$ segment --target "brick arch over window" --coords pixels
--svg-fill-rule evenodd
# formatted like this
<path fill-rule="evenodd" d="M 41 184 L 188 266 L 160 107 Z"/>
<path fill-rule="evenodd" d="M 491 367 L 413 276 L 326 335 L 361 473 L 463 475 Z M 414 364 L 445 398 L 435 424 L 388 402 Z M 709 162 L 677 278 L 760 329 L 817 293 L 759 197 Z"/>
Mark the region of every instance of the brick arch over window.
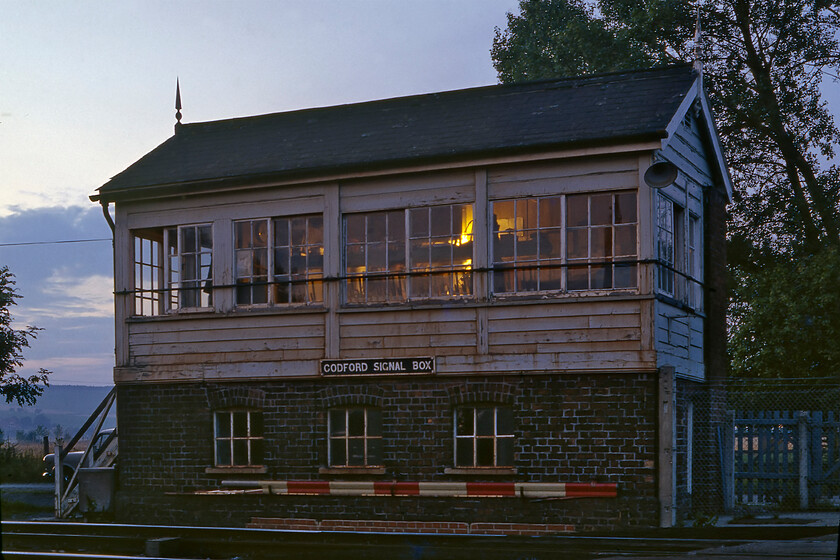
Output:
<path fill-rule="evenodd" d="M 507 382 L 474 382 L 466 381 L 462 384 L 451 386 L 447 390 L 450 402 L 452 406 L 458 406 L 463 404 L 478 403 L 493 403 L 509 405 L 513 405 L 516 395 L 517 390 L 515 385 Z"/>
<path fill-rule="evenodd" d="M 208 405 L 211 410 L 219 410 L 239 408 L 257 410 L 263 409 L 265 404 L 265 391 L 257 388 L 241 387 L 230 387 L 208 386 L 206 390 Z"/>
<path fill-rule="evenodd" d="M 327 387 L 321 390 L 321 400 L 326 408 L 331 408 L 345 406 L 361 406 L 382 407 L 385 396 L 382 388 L 371 385 L 362 385 L 354 387 Z"/>

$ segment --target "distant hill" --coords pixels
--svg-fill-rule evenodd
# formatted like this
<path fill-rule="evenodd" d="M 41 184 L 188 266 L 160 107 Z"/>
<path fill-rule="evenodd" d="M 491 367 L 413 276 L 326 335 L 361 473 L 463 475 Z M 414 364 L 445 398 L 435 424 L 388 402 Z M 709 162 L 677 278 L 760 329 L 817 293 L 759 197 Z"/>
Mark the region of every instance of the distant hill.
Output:
<path fill-rule="evenodd" d="M 56 426 L 60 426 L 67 437 L 71 437 L 84 423 L 110 391 L 111 387 L 72 385 L 53 385 L 45 389 L 43 396 L 39 397 L 35 405 L 30 407 L 21 407 L 13 403 L 0 402 L 0 429 L 3 433 L 3 439 L 17 440 L 19 435 L 32 436 L 39 426 L 47 430 L 52 440 Z M 116 425 L 116 411 L 113 406 L 104 427 L 112 427 Z"/>

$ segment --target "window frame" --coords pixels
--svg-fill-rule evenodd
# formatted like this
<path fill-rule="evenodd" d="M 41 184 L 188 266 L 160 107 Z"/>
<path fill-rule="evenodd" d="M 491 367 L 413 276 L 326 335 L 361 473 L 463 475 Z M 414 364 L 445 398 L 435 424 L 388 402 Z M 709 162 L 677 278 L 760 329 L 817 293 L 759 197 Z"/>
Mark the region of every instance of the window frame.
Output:
<path fill-rule="evenodd" d="M 703 243 L 702 220 L 700 216 L 665 194 L 660 192 L 656 198 L 655 207 L 655 226 L 656 276 L 655 285 L 656 293 L 679 302 L 696 311 L 703 311 Z"/>
<path fill-rule="evenodd" d="M 420 206 L 395 209 L 343 213 L 342 220 L 341 256 L 344 279 L 342 286 L 342 305 L 381 305 L 423 302 L 468 300 L 475 298 L 474 263 L 476 259 L 473 227 L 475 206 L 473 202 Z M 434 214 L 446 209 L 449 223 L 444 234 L 435 230 Z M 377 227 L 370 219 L 384 216 L 384 239 L 371 236 L 371 229 Z M 438 245 L 438 257 L 448 251 L 448 264 L 435 264 L 434 245 Z M 371 255 L 380 244 L 383 252 L 377 264 L 371 264 Z M 423 242 L 427 241 L 427 260 L 419 261 L 416 257 L 420 252 Z M 426 229 L 418 228 L 417 220 L 426 212 Z M 462 246 L 461 251 L 468 251 L 468 258 L 459 262 L 457 253 Z M 372 286 L 378 286 L 379 293 L 384 293 L 384 297 L 375 297 L 376 293 Z M 436 294 L 435 285 L 446 286 Z M 455 229 L 459 219 L 461 228 L 459 232 Z M 443 243 L 444 251 L 439 250 Z"/>
<path fill-rule="evenodd" d="M 261 467 L 265 466 L 265 438 L 264 415 L 263 410 L 237 408 L 213 410 L 213 464 L 215 468 L 226 469 Z M 246 432 L 244 436 L 236 434 L 236 416 L 245 413 L 246 421 Z M 236 442 L 244 442 L 247 458 L 247 463 L 240 463 L 236 462 L 237 455 Z M 229 462 L 220 462 L 220 445 L 224 442 L 229 442 Z M 227 435 L 220 435 L 220 420 L 223 416 L 229 419 Z M 259 433 L 255 435 L 251 431 L 258 431 L 253 427 L 258 414 L 259 421 Z M 259 462 L 254 461 L 259 458 Z M 253 449 L 258 446 L 257 450 Z"/>
<path fill-rule="evenodd" d="M 320 306 L 324 305 L 325 249 L 323 213 L 307 213 L 294 215 L 240 219 L 232 222 L 234 305 L 238 308 Z M 265 275 L 248 274 L 240 276 L 240 254 L 253 254 L 258 250 L 265 250 Z M 238 238 L 240 224 L 250 224 L 250 240 L 254 239 L 254 224 L 265 222 L 265 244 L 261 246 L 241 246 Z M 292 252 L 294 248 L 303 249 L 303 272 L 292 272 L 295 257 Z M 304 220 L 303 243 L 295 243 L 295 220 Z M 280 256 L 285 249 L 287 270 L 285 274 L 278 274 Z M 255 290 L 264 285 L 264 301 L 254 301 Z M 286 244 L 279 244 L 280 223 L 284 223 Z M 319 253 L 320 266 L 311 262 L 313 249 Z M 313 237 L 318 226 L 312 225 L 315 220 L 320 221 L 320 239 Z M 240 301 L 240 295 L 247 289 L 250 295 L 247 301 Z M 263 278 L 266 280 L 239 282 L 244 279 Z"/>
<path fill-rule="evenodd" d="M 132 287 L 133 291 L 132 316 L 156 316 L 185 312 L 206 311 L 214 309 L 214 261 L 213 222 L 196 223 L 134 229 L 130 231 L 133 269 Z M 193 229 L 194 247 L 185 247 L 184 236 L 189 229 Z M 195 298 L 197 305 L 183 305 L 188 294 Z M 191 268 L 194 277 L 185 279 L 183 274 L 187 268 Z M 204 245 L 205 236 L 210 244 Z"/>
<path fill-rule="evenodd" d="M 609 191 L 566 193 L 565 220 L 564 226 L 566 278 L 565 288 L 567 293 L 615 291 L 636 291 L 639 287 L 639 198 L 637 190 L 613 190 Z M 586 224 L 569 225 L 570 205 L 570 198 L 586 197 Z M 570 232 L 586 232 L 587 255 L 583 257 L 570 257 Z M 594 218 L 593 198 L 610 196 L 609 208 L 610 218 L 608 222 Z M 619 205 L 619 197 L 632 195 L 633 220 L 624 220 L 620 218 Z M 619 230 L 633 230 L 633 253 L 626 252 L 619 254 L 620 239 Z M 609 241 L 609 255 L 593 255 L 593 247 L 597 245 L 596 233 L 609 231 L 609 236 L 602 236 L 601 242 Z M 572 287 L 571 272 L 586 268 L 587 287 L 583 288 Z M 609 281 L 607 286 L 594 286 L 598 268 L 608 270 Z M 627 282 L 617 282 L 621 269 L 628 269 Z"/>
<path fill-rule="evenodd" d="M 503 298 L 544 296 L 550 294 L 575 294 L 613 292 L 638 292 L 640 285 L 639 248 L 639 195 L 637 189 L 617 189 L 601 191 L 586 191 L 540 196 L 528 196 L 490 200 L 490 213 L 491 218 L 489 243 L 491 269 L 490 296 L 496 299 Z M 514 228 L 510 231 L 514 234 L 527 231 L 535 232 L 537 240 L 536 258 L 530 259 L 526 265 L 520 265 L 515 259 L 507 266 L 496 253 L 496 243 L 501 227 L 496 204 L 514 203 L 514 219 L 519 220 L 518 206 L 522 201 L 534 201 L 537 205 L 536 225 L 532 227 Z M 537 290 L 518 290 L 518 282 L 514 282 L 512 291 L 500 291 L 497 275 L 510 270 L 516 271 L 534 269 L 537 273 Z M 610 196 L 610 224 L 592 224 L 590 215 L 591 199 L 597 196 Z M 593 229 L 609 229 L 610 255 L 606 257 L 592 257 L 591 252 L 591 231 Z M 570 225 L 569 214 L 569 201 L 570 197 L 586 197 L 586 224 Z M 570 258 L 571 236 L 572 231 L 585 231 L 586 247 L 586 257 Z M 541 213 L 542 201 L 548 201 L 554 199 L 559 201 L 560 219 L 544 226 Z M 616 210 L 619 196 L 632 195 L 633 220 L 619 221 Z M 618 234 L 622 228 L 633 230 L 632 253 L 616 254 Z M 541 255 L 540 234 L 545 231 L 560 237 L 559 250 L 554 249 L 545 257 Z M 609 287 L 592 287 L 592 266 L 609 268 Z M 540 273 L 555 268 L 561 270 L 559 286 L 543 290 Z M 586 267 L 587 288 L 573 288 L 569 272 Z M 631 269 L 626 278 L 630 280 L 617 287 L 617 271 L 623 268 Z"/>
<path fill-rule="evenodd" d="M 131 232 L 132 243 L 133 279 L 133 316 L 155 316 L 164 314 L 164 299 L 166 292 L 164 288 L 165 270 L 165 261 L 163 251 L 164 235 L 162 229 L 138 229 Z"/>
<path fill-rule="evenodd" d="M 371 406 L 337 406 L 329 409 L 327 416 L 327 463 L 329 468 L 346 469 L 361 468 L 365 469 L 374 468 L 380 468 L 384 466 L 384 455 L 382 427 L 382 412 L 379 407 Z M 361 411 L 363 421 L 361 434 L 351 434 L 351 413 Z M 363 459 L 361 464 L 352 464 L 351 442 L 362 442 Z M 336 418 L 342 419 L 343 430 L 336 434 L 334 430 L 334 422 Z M 334 445 L 337 446 L 343 443 L 343 462 L 336 455 Z"/>
<path fill-rule="evenodd" d="M 491 279 L 491 295 L 504 297 L 523 294 L 556 293 L 565 291 L 565 280 L 564 268 L 566 239 L 564 218 L 566 199 L 565 195 L 553 195 L 549 196 L 534 196 L 494 200 L 490 202 L 491 228 L 488 244 L 490 249 Z M 513 227 L 503 229 L 496 205 L 511 204 L 513 209 L 512 217 L 502 217 L 503 222 L 513 220 Z M 545 225 L 544 219 L 547 209 L 543 211 L 543 206 L 549 206 L 555 199 L 559 209 L 559 215 L 556 222 Z M 548 257 L 542 257 L 543 243 L 549 242 L 548 237 L 553 235 L 559 240 L 557 251 L 552 250 Z M 559 283 L 558 287 L 544 289 L 542 285 L 551 282 L 549 278 L 555 270 L 560 278 L 552 280 Z M 536 212 L 533 223 L 526 223 L 530 214 L 527 208 L 533 202 Z M 519 289 L 520 284 L 534 281 L 537 289 Z M 530 259 L 527 253 L 519 252 L 532 243 L 533 251 Z M 501 285 L 508 282 L 513 286 L 512 290 L 496 289 Z M 502 247 L 510 244 L 510 255 L 502 255 Z M 533 238 L 524 238 L 529 232 L 533 234 Z M 519 210 L 523 204 L 527 207 L 523 212 Z"/>
<path fill-rule="evenodd" d="M 687 250 L 688 268 L 686 273 L 688 278 L 688 287 L 687 302 L 690 307 L 699 311 L 703 311 L 703 240 L 702 221 L 698 215 L 689 211 L 688 216 L 688 233 L 686 238 Z"/>
<path fill-rule="evenodd" d="M 169 296 L 166 300 L 165 308 L 168 313 L 188 310 L 208 310 L 214 308 L 213 297 L 213 223 L 195 223 L 164 227 L 165 276 Z M 195 239 L 195 247 L 185 247 L 184 237 L 191 228 Z M 196 297 L 197 305 L 184 305 L 183 301 L 188 294 Z M 202 246 L 202 233 L 208 233 L 210 242 L 209 247 Z M 183 278 L 188 268 L 196 277 Z M 194 259 L 191 267 L 186 264 L 190 259 Z M 206 271 L 208 276 L 202 277 L 202 271 Z M 171 243 L 174 231 L 175 243 Z M 173 266 L 173 262 L 177 262 L 177 269 Z M 205 301 L 205 297 L 202 293 L 206 294 L 206 305 L 202 305 Z M 208 255 L 206 264 L 203 260 Z"/>
<path fill-rule="evenodd" d="M 678 295 L 678 271 L 682 270 L 679 257 L 679 242 L 682 238 L 681 233 L 680 215 L 684 215 L 684 210 L 680 204 L 674 201 L 663 193 L 659 192 L 656 198 L 656 238 L 657 276 L 656 287 L 658 292 L 676 299 Z"/>
<path fill-rule="evenodd" d="M 467 404 L 456 407 L 453 411 L 453 463 L 456 469 L 506 469 L 515 467 L 515 444 L 516 440 L 515 427 L 515 421 L 512 406 L 489 403 L 487 404 Z M 491 410 L 493 423 L 491 434 L 479 434 L 479 412 Z M 492 464 L 480 464 L 480 447 L 479 442 L 492 441 Z M 459 413 L 471 410 L 471 433 L 465 433 L 459 434 Z M 460 457 L 459 442 L 471 442 L 472 454 L 472 461 L 468 464 L 462 464 Z M 499 433 L 499 411 L 504 411 L 509 417 L 510 431 L 505 433 Z M 509 457 L 500 457 L 499 442 L 508 442 L 509 448 L 501 453 L 508 453 Z M 509 459 L 509 463 L 499 462 Z"/>

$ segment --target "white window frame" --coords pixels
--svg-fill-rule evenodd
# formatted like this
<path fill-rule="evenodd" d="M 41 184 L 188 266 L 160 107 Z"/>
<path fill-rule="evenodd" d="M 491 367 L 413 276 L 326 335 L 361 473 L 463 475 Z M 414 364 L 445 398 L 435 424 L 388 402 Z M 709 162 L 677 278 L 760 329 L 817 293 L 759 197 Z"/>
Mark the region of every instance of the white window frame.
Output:
<path fill-rule="evenodd" d="M 556 292 L 564 290 L 566 281 L 563 269 L 566 242 L 565 223 L 566 196 L 562 195 L 494 200 L 491 204 L 492 221 L 489 242 L 491 250 L 492 276 L 492 294 L 497 295 L 507 295 L 542 292 Z M 503 229 L 498 220 L 497 205 L 512 204 L 514 209 L 512 227 Z M 532 227 L 526 227 L 524 219 L 520 222 L 519 206 L 531 203 L 536 205 L 536 220 Z M 543 214 L 547 209 L 548 203 L 553 200 L 557 201 L 560 210 L 556 225 L 544 225 Z M 551 234 L 555 235 L 557 247 L 552 247 L 551 256 L 545 258 L 541 256 L 543 245 Z M 498 255 L 497 250 L 503 242 L 510 243 L 513 255 Z M 544 288 L 551 281 L 545 277 L 556 273 L 559 284 L 557 288 Z M 529 245 L 533 246 L 533 255 L 523 255 L 520 250 Z M 513 290 L 495 289 L 508 282 L 513 286 Z M 537 289 L 520 289 L 524 283 L 533 283 Z M 533 234 L 533 239 L 525 239 L 529 234 Z"/>
<path fill-rule="evenodd" d="M 688 226 L 688 233 L 686 238 L 688 266 L 687 274 L 688 278 L 687 302 L 690 307 L 696 310 L 703 310 L 703 265 L 702 261 L 703 253 L 703 239 L 702 222 L 699 216 L 689 211 Z"/>
<path fill-rule="evenodd" d="M 213 309 L 213 256 L 214 250 L 212 222 L 132 230 L 133 291 L 134 295 L 133 312 L 135 316 L 151 316 L 188 311 Z M 197 236 L 197 251 L 186 251 L 182 241 L 182 233 L 191 227 Z M 195 277 L 185 281 L 181 274 L 189 260 L 192 265 Z M 197 299 L 198 305 L 183 305 L 184 296 L 189 290 Z M 201 230 L 209 236 L 209 246 L 202 246 L 200 240 Z"/>
<path fill-rule="evenodd" d="M 456 468 L 506 468 L 514 466 L 514 451 L 513 447 L 515 442 L 513 411 L 510 406 L 487 404 L 489 405 L 471 404 L 457 407 L 453 412 L 453 461 Z M 478 424 L 479 418 L 479 411 L 492 411 L 492 434 L 479 434 Z M 479 464 L 479 441 L 492 441 L 493 456 L 491 464 Z M 458 433 L 458 427 L 459 423 L 458 418 L 459 413 L 468 413 L 472 415 L 472 433 Z M 459 444 L 467 443 L 471 445 L 472 451 L 472 461 L 468 464 L 459 463 Z M 511 415 L 510 422 L 510 433 L 500 433 L 499 420 L 499 413 L 500 409 Z M 503 441 L 510 446 L 510 464 L 501 463 L 499 444 Z"/>
<path fill-rule="evenodd" d="M 537 295 L 542 294 L 600 292 L 636 292 L 639 288 L 639 268 L 638 264 L 639 246 L 639 198 L 637 189 L 618 189 L 600 192 L 585 191 L 558 195 L 500 199 L 491 201 L 491 230 L 489 234 L 493 280 L 491 292 L 494 297 L 507 297 L 519 295 Z M 513 261 L 508 264 L 495 254 L 495 241 L 501 227 L 497 220 L 496 204 L 513 202 L 517 205 L 529 201 L 535 201 L 537 205 L 537 225 L 526 230 L 537 233 L 537 258 L 524 261 L 515 255 Z M 495 275 L 521 271 L 529 268 L 537 269 L 537 290 L 519 290 L 519 280 L 515 277 L 514 290 L 499 290 Z M 589 215 L 592 196 L 612 196 L 611 224 L 591 225 Z M 592 229 L 610 229 L 611 256 L 607 257 L 592 257 L 591 252 L 591 241 Z M 569 197 L 587 197 L 587 225 L 570 226 L 568 218 Z M 544 226 L 540 225 L 541 200 L 558 199 L 561 212 L 559 225 Z M 634 195 L 635 220 L 618 222 L 615 208 L 617 197 L 623 195 Z M 587 253 L 586 258 L 569 258 L 569 237 L 572 231 L 586 231 Z M 622 228 L 627 229 L 632 228 L 634 232 L 634 253 L 616 255 L 618 234 Z M 540 235 L 542 231 L 560 233 L 560 242 L 557 248 L 552 247 L 551 255 L 544 258 L 540 255 Z M 544 289 L 539 275 L 540 269 L 554 267 L 562 270 L 559 288 Z M 610 276 L 610 288 L 592 287 L 592 266 L 608 267 Z M 570 288 L 569 271 L 573 266 L 586 267 L 587 288 Z M 623 268 L 630 269 L 631 285 L 617 287 L 617 269 Z M 510 230 L 516 236 L 527 228 L 519 228 L 518 225 Z"/>
<path fill-rule="evenodd" d="M 472 227 L 474 207 L 473 203 L 455 203 L 457 204 L 426 206 L 388 210 L 346 213 L 342 217 L 342 247 L 343 269 L 346 276 L 343 293 L 343 302 L 350 305 L 365 304 L 388 304 L 424 301 L 470 299 L 474 297 L 473 263 L 475 258 Z M 386 240 L 369 239 L 367 231 L 369 216 L 384 215 L 386 219 Z M 432 212 L 448 209 L 450 223 L 448 235 L 435 235 L 432 229 Z M 433 266 L 432 245 L 441 243 L 448 238 L 449 265 Z M 364 218 L 365 232 L 364 239 L 351 241 L 348 232 L 348 220 Z M 370 271 L 371 246 L 384 244 L 384 267 L 380 270 Z M 428 265 L 424 265 L 412 256 L 422 240 L 428 240 L 430 249 Z M 427 214 L 429 231 L 426 235 L 415 233 L 411 226 L 424 210 Z M 359 248 L 364 261 L 361 272 L 352 271 L 349 253 L 351 248 Z M 459 233 L 455 231 L 455 211 L 461 211 L 463 216 L 470 218 Z M 469 257 L 465 263 L 459 264 L 456 259 L 459 247 L 468 247 Z M 380 293 L 384 293 L 384 298 L 375 299 L 376 292 L 369 287 L 372 282 L 381 284 Z M 402 229 L 403 239 L 389 238 L 391 230 Z M 435 292 L 434 284 L 447 286 L 439 292 Z M 429 286 L 423 290 L 424 282 Z"/>
<path fill-rule="evenodd" d="M 347 467 L 351 468 L 378 467 L 382 466 L 384 461 L 383 455 L 382 414 L 380 408 L 367 406 L 332 407 L 328 412 L 328 466 L 338 468 Z M 363 415 L 363 429 L 361 434 L 350 434 L 350 414 L 355 411 L 361 411 Z M 361 442 L 363 450 L 363 464 L 351 464 L 351 445 L 352 441 Z M 343 422 L 343 431 L 337 434 L 332 431 L 335 417 Z M 343 449 L 344 460 L 340 462 L 338 457 L 334 456 L 334 445 L 342 445 Z M 379 447 L 379 457 L 375 457 L 372 448 L 377 442 Z M 378 426 L 374 425 L 378 421 Z"/>
<path fill-rule="evenodd" d="M 324 275 L 324 233 L 323 215 L 319 213 L 235 220 L 232 225 L 234 281 L 236 285 L 234 292 L 234 299 L 236 307 L 250 307 L 310 305 L 323 305 L 324 299 L 323 279 Z M 242 279 L 254 279 L 253 275 L 239 275 L 238 260 L 241 255 L 252 254 L 259 249 L 264 249 L 266 253 L 266 279 L 255 282 L 238 282 Z M 265 222 L 266 242 L 264 246 L 256 247 L 252 244 L 247 247 L 238 247 L 237 235 L 239 224 L 250 223 L 252 235 L 254 230 L 253 225 L 258 222 Z M 293 248 L 303 248 L 303 272 L 292 274 L 290 269 L 285 275 L 276 274 L 277 252 L 287 248 L 289 252 L 289 260 L 293 258 L 291 252 Z M 304 244 L 293 244 L 291 238 L 292 220 L 305 220 Z M 280 246 L 276 241 L 280 221 L 286 221 L 288 244 Z M 310 220 L 321 220 L 321 238 L 319 242 L 314 239 L 310 227 Z M 263 282 L 265 287 L 265 301 L 254 302 L 255 288 Z M 310 253 L 313 249 L 320 254 L 320 267 L 310 264 Z M 239 301 L 240 289 L 249 288 L 251 296 L 249 302 Z M 283 286 L 287 287 L 286 297 L 280 302 L 279 292 Z"/>
<path fill-rule="evenodd" d="M 656 277 L 656 286 L 657 292 L 680 302 L 699 312 L 703 307 L 703 241 L 702 222 L 701 217 L 660 192 L 656 199 L 656 253 L 658 262 Z"/>
<path fill-rule="evenodd" d="M 166 299 L 166 311 L 171 312 L 182 310 L 200 310 L 211 309 L 213 305 L 213 223 L 195 223 L 175 226 L 164 228 L 165 273 L 169 295 Z M 183 246 L 183 232 L 193 228 L 197 237 L 197 251 L 192 251 Z M 189 258 L 195 259 L 190 271 L 195 273 L 195 278 L 184 279 L 186 264 Z M 209 232 L 210 247 L 201 247 L 200 237 L 202 228 Z M 197 305 L 184 305 L 183 301 L 188 292 L 196 296 Z M 174 234 L 175 242 L 171 242 Z M 202 272 L 206 272 L 206 276 L 202 276 Z"/>
<path fill-rule="evenodd" d="M 155 316 L 164 313 L 163 303 L 164 299 L 163 281 L 165 277 L 163 251 L 163 230 L 137 230 L 132 232 L 134 273 L 134 302 L 133 315 L 138 316 Z"/>
<path fill-rule="evenodd" d="M 674 298 L 678 296 L 678 288 L 680 277 L 678 273 L 683 269 L 679 260 L 680 251 L 679 244 L 683 236 L 680 231 L 679 214 L 682 210 L 681 206 L 660 192 L 656 198 L 656 251 L 658 264 L 657 269 L 657 290 L 661 293 Z"/>
<path fill-rule="evenodd" d="M 262 411 L 247 409 L 228 409 L 214 411 L 213 418 L 214 440 L 214 466 L 219 467 L 246 467 L 263 466 L 265 457 L 264 440 L 264 417 Z M 246 414 L 246 433 L 242 435 L 235 434 L 235 421 L 236 415 Z M 245 445 L 247 459 L 245 463 L 236 462 L 236 443 Z M 219 453 L 220 445 L 228 444 L 229 461 L 223 463 Z M 220 427 L 227 420 L 227 432 L 221 432 Z M 255 414 L 260 416 L 259 429 L 255 420 Z M 255 449 L 258 445 L 262 449 Z"/>

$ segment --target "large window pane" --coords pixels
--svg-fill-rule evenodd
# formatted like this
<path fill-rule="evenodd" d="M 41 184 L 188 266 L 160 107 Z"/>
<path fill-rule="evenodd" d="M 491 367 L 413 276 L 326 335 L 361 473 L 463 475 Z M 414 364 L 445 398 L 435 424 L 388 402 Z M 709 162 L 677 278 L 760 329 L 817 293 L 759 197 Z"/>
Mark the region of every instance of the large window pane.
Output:
<path fill-rule="evenodd" d="M 494 459 L 494 439 L 490 438 L 478 438 L 476 441 L 476 466 L 495 466 Z"/>
<path fill-rule="evenodd" d="M 482 436 L 493 435 L 495 427 L 495 417 L 494 419 L 495 408 L 480 408 L 476 410 L 476 434 Z"/>
<path fill-rule="evenodd" d="M 346 300 L 350 303 L 400 302 L 409 299 L 446 298 L 472 294 L 472 290 L 462 275 L 456 284 L 452 271 L 468 270 L 472 263 L 472 205 L 452 205 L 383 212 L 349 215 L 345 217 L 345 263 L 347 275 L 359 277 L 348 279 L 346 285 Z M 406 219 L 409 235 L 406 240 Z M 361 223 L 365 224 L 363 232 L 360 228 Z"/>
<path fill-rule="evenodd" d="M 475 466 L 474 459 L 474 439 L 470 438 L 456 439 L 456 466 Z"/>
<path fill-rule="evenodd" d="M 631 288 L 637 286 L 636 267 L 614 264 L 619 256 L 624 261 L 634 261 L 637 255 L 636 242 L 636 193 L 614 193 L 570 195 L 566 198 L 568 222 L 566 232 L 566 254 L 569 266 L 566 273 L 566 287 L 568 291 L 587 290 L 604 290 L 616 288 Z"/>
<path fill-rule="evenodd" d="M 163 305 L 164 258 L 163 251 L 163 240 L 164 234 L 162 229 L 151 229 L 147 230 L 134 230 L 132 233 L 134 241 L 133 245 L 134 273 L 134 314 L 144 316 L 158 315 L 164 312 Z"/>
<path fill-rule="evenodd" d="M 493 279 L 494 293 L 522 293 L 555 290 L 560 288 L 550 275 L 543 274 L 544 267 L 553 267 L 562 264 L 562 197 L 546 197 L 538 199 L 522 199 L 494 202 L 492 211 L 494 216 L 493 253 Z M 547 280 L 547 284 L 542 283 L 543 278 Z M 516 270 L 509 271 L 510 266 Z"/>
<path fill-rule="evenodd" d="M 179 308 L 210 307 L 212 303 L 212 230 L 210 225 L 191 225 L 167 229 L 165 233 L 168 256 L 168 278 L 167 282 L 170 292 L 169 309 L 174 310 Z"/>
<path fill-rule="evenodd" d="M 222 437 L 229 438 L 231 434 L 231 419 L 229 413 L 218 413 L 215 415 L 216 423 L 216 431 L 217 437 Z"/>
<path fill-rule="evenodd" d="M 365 465 L 365 441 L 363 437 L 359 439 L 348 439 L 348 450 L 349 454 L 348 461 L 348 466 L 361 466 Z"/>

